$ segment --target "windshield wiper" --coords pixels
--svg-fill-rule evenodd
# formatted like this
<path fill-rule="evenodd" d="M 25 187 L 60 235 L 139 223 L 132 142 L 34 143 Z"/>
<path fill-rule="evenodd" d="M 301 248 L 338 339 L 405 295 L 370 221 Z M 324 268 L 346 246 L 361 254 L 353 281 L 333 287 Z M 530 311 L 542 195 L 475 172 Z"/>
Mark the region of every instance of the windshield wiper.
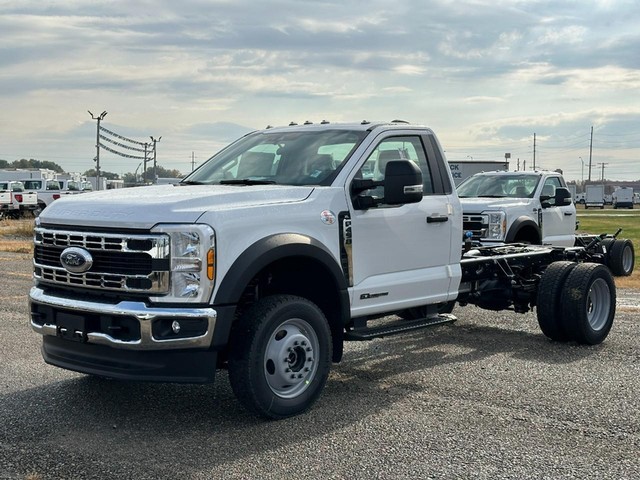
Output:
<path fill-rule="evenodd" d="M 272 180 L 267 180 L 253 179 L 245 178 L 243 179 L 233 179 L 221 180 L 220 183 L 222 185 L 261 185 L 276 184 L 276 182 Z"/>
<path fill-rule="evenodd" d="M 194 181 L 182 181 L 178 183 L 181 185 L 202 185 L 206 184 L 204 182 Z"/>

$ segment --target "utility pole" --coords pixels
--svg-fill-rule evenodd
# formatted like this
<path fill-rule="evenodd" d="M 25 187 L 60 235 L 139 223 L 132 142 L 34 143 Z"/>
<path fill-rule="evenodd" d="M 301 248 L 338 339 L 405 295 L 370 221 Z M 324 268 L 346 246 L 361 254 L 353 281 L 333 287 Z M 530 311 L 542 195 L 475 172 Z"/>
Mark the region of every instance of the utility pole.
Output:
<path fill-rule="evenodd" d="M 602 167 L 601 181 L 605 182 L 604 181 L 604 170 L 606 165 L 608 165 L 608 163 L 598 163 L 599 166 L 603 166 Z"/>
<path fill-rule="evenodd" d="M 195 158 L 194 153 L 192 150 L 191 160 L 192 172 L 195 168 Z"/>
<path fill-rule="evenodd" d="M 103 111 L 100 115 L 96 116 L 90 111 L 88 112 L 93 120 L 97 120 L 96 141 L 96 155 L 95 159 L 96 165 L 96 190 L 100 190 L 100 123 L 104 118 L 107 114 L 107 111 Z"/>
<path fill-rule="evenodd" d="M 534 133 L 533 144 L 533 169 L 535 172 L 536 168 L 536 133 Z"/>
<path fill-rule="evenodd" d="M 162 139 L 161 135 L 157 140 L 156 138 L 155 140 L 153 136 L 150 136 L 151 141 L 152 139 L 153 145 L 153 151 L 154 171 L 154 176 L 153 183 L 157 185 L 157 155 L 156 157 L 157 144 Z"/>
<path fill-rule="evenodd" d="M 591 126 L 590 143 L 589 165 L 588 175 L 588 179 L 589 183 L 591 181 L 592 163 L 592 157 L 593 137 L 593 126 Z"/>

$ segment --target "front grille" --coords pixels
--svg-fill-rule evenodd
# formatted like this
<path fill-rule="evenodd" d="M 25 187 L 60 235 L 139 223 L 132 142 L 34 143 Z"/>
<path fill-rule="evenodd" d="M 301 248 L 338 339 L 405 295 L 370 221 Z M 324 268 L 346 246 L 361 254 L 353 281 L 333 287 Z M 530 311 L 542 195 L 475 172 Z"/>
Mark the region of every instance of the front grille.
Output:
<path fill-rule="evenodd" d="M 472 239 L 481 239 L 485 237 L 488 226 L 488 215 L 463 215 L 463 231 L 468 233 L 468 231 L 472 232 Z"/>
<path fill-rule="evenodd" d="M 164 234 L 120 234 L 85 232 L 76 232 L 64 230 L 56 230 L 38 227 L 34 233 L 34 276 L 42 282 L 73 287 L 156 294 L 168 292 L 170 268 L 170 248 L 169 237 Z M 70 247 L 76 247 L 86 250 L 91 255 L 93 262 L 88 271 L 81 273 L 74 273 L 67 270 L 61 262 L 60 257 L 63 251 Z"/>

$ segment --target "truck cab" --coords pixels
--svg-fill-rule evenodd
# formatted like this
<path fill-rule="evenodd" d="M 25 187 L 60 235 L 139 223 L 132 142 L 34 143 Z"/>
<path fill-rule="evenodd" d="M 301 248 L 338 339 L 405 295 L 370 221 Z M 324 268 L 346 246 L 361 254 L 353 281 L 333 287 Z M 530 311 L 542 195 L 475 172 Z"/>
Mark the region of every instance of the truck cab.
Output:
<path fill-rule="evenodd" d="M 575 245 L 576 210 L 566 183 L 560 173 L 551 171 L 513 172 L 496 171 L 476 174 L 458 186 L 457 190 L 463 209 L 463 229 L 467 237 L 483 245 L 493 245 L 507 243 L 525 243 L 537 245 L 571 246 Z"/>

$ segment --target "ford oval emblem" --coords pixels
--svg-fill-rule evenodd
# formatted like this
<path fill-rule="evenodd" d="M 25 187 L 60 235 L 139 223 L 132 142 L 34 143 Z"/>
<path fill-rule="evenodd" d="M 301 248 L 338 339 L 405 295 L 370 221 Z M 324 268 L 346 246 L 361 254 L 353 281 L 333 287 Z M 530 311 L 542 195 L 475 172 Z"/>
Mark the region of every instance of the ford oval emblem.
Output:
<path fill-rule="evenodd" d="M 76 247 L 68 247 L 60 255 L 60 261 L 63 267 L 68 271 L 72 273 L 83 273 L 89 270 L 93 263 L 93 259 L 90 253 L 84 249 Z"/>

